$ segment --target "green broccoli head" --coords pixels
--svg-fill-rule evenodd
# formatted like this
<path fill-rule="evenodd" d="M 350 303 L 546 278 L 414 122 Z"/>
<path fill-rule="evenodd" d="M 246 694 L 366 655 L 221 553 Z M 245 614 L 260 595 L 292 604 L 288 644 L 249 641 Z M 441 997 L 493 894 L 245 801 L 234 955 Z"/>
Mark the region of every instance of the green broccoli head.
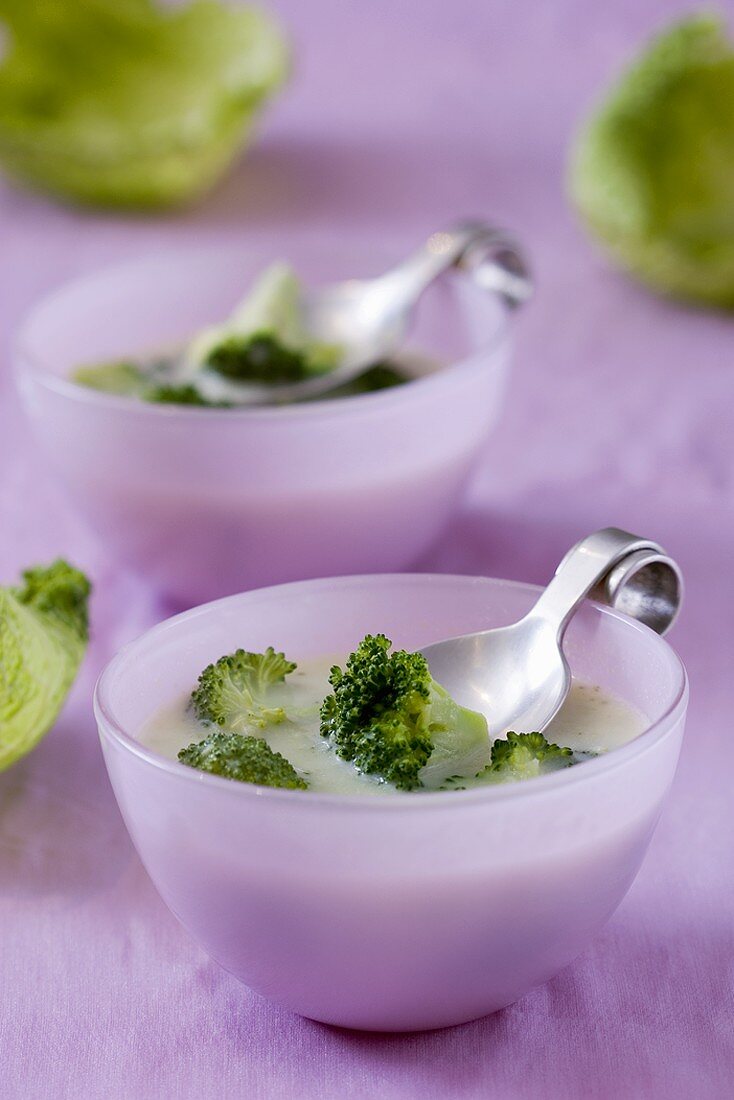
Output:
<path fill-rule="evenodd" d="M 483 716 L 459 706 L 431 677 L 427 662 L 422 655 L 401 650 L 390 652 L 392 642 L 383 635 L 367 635 L 348 659 L 344 670 L 337 666 L 331 669 L 330 682 L 333 691 L 323 702 L 321 710 L 321 732 L 330 742 L 340 757 L 353 763 L 361 772 L 377 776 L 404 791 L 427 786 L 438 788 L 448 776 L 474 774 L 489 755 L 487 724 Z"/>
<path fill-rule="evenodd" d="M 205 366 L 223 377 L 239 382 L 283 384 L 301 381 L 309 377 L 314 373 L 305 354 L 287 347 L 272 334 L 267 332 L 244 336 L 231 335 L 212 348 L 207 355 Z"/>
<path fill-rule="evenodd" d="M 240 733 L 227 733 L 216 731 L 198 743 L 192 743 L 178 753 L 178 758 L 182 763 L 205 772 L 248 783 L 264 786 L 288 789 L 307 789 L 307 783 L 301 778 L 287 759 L 270 748 L 264 739 Z"/>
<path fill-rule="evenodd" d="M 574 762 L 572 749 L 551 743 L 539 732 L 522 733 L 508 732 L 506 738 L 494 740 L 491 751 L 491 761 L 483 774 L 494 781 L 503 782 L 532 778 L 545 773 L 572 765 Z"/>
<path fill-rule="evenodd" d="M 232 402 L 208 399 L 194 384 L 188 383 L 179 384 L 150 382 L 143 386 L 138 395 L 144 400 L 156 404 L 168 404 L 215 408 L 232 408 Z"/>
<path fill-rule="evenodd" d="M 70 643 L 73 639 L 84 648 L 88 640 L 88 600 L 91 589 L 90 581 L 83 573 L 60 558 L 49 566 L 37 566 L 22 572 L 23 585 L 12 590 L 18 601 L 30 608 L 63 631 Z"/>
<path fill-rule="evenodd" d="M 356 396 L 380 391 L 404 384 L 410 380 L 408 375 L 401 371 L 399 366 L 386 359 L 375 364 L 354 379 L 330 391 L 329 398 Z"/>
<path fill-rule="evenodd" d="M 570 191 L 583 218 L 619 264 L 658 290 L 678 297 L 734 309 L 734 52 L 720 16 L 699 13 L 671 27 L 651 44 L 647 52 L 630 67 L 580 133 L 571 158 Z"/>
<path fill-rule="evenodd" d="M 191 699 L 194 712 L 199 719 L 223 727 L 232 732 L 241 732 L 254 727 L 261 729 L 285 721 L 286 713 L 282 706 L 274 705 L 269 696 L 273 687 L 284 682 L 286 676 L 297 667 L 270 646 L 264 653 L 255 653 L 240 649 L 208 666 L 201 674 Z"/>
<path fill-rule="evenodd" d="M 0 771 L 7 767 L 33 747 L 53 724 L 66 698 L 85 652 L 88 639 L 88 602 L 91 586 L 84 574 L 59 559 L 49 566 L 30 569 L 23 573 L 23 584 L 18 587 L 0 588 Z"/>

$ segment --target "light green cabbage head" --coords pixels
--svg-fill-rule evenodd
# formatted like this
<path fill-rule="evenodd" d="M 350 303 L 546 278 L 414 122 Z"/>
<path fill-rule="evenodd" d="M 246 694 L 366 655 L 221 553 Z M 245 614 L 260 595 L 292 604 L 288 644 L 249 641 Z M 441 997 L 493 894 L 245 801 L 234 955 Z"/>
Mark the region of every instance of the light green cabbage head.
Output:
<path fill-rule="evenodd" d="M 67 696 L 85 652 L 88 638 L 87 606 L 91 586 L 84 574 L 60 560 L 47 567 L 37 567 L 23 573 L 23 586 L 16 588 L 0 588 L 0 772 L 28 752 L 52 726 Z"/>
<path fill-rule="evenodd" d="M 163 8 L 148 0 L 0 0 L 0 23 L 6 39 L 4 59 L 0 63 L 0 163 L 17 179 L 77 201 L 124 207 L 164 206 L 189 200 L 212 184 L 246 143 L 259 107 L 283 82 L 288 69 L 288 51 L 281 32 L 271 17 L 251 6 L 229 6 L 221 0 L 192 0 L 184 6 Z"/>
<path fill-rule="evenodd" d="M 579 133 L 571 159 L 570 184 L 572 196 L 584 219 L 618 264 L 663 293 L 720 307 L 734 308 L 734 50 L 719 16 L 702 13 L 681 22 L 656 39 L 642 57 L 629 68 Z"/>

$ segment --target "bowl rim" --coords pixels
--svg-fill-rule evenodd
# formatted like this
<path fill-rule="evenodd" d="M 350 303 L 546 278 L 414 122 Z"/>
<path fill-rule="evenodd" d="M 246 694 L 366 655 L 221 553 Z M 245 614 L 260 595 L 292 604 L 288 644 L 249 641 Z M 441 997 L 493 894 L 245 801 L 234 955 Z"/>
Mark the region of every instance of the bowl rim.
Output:
<path fill-rule="evenodd" d="M 665 650 L 676 675 L 672 699 L 658 719 L 630 741 L 610 752 L 585 762 L 582 767 L 564 769 L 534 778 L 531 783 L 518 782 L 478 787 L 467 791 L 398 792 L 385 799 L 357 795 L 270 788 L 236 781 L 202 772 L 154 752 L 133 737 L 116 718 L 108 696 L 109 684 L 119 668 L 143 642 L 180 628 L 181 624 L 210 613 L 219 606 L 278 592 L 291 599 L 302 589 L 312 593 L 321 589 L 367 587 L 377 582 L 384 585 L 429 584 L 439 581 L 451 584 L 519 589 L 532 595 L 543 590 L 539 585 L 478 575 L 430 573 L 386 573 L 353 575 L 312 579 L 264 587 L 230 595 L 192 608 L 165 619 L 122 646 L 100 673 L 94 688 L 93 707 L 101 740 L 117 745 L 146 765 L 185 781 L 202 784 L 231 797 L 293 803 L 297 800 L 305 807 L 342 812 L 410 812 L 411 808 L 430 807 L 459 811 L 480 804 L 488 805 L 510 799 L 540 798 L 547 791 L 589 781 L 602 774 L 618 769 L 651 749 L 674 729 L 687 707 L 689 692 L 688 678 L 683 662 L 667 641 L 645 625 L 612 608 L 589 600 L 584 602 L 594 613 L 621 621 L 630 629 L 647 635 Z"/>
<path fill-rule="evenodd" d="M 277 406 L 218 408 L 146 402 L 129 396 L 105 393 L 73 381 L 69 376 L 57 374 L 44 365 L 29 346 L 31 332 L 41 314 L 69 294 L 77 294 L 100 278 L 115 278 L 155 264 L 166 265 L 178 257 L 179 263 L 212 262 L 247 252 L 248 240 L 238 242 L 175 246 L 148 252 L 77 275 L 63 281 L 35 300 L 22 316 L 11 340 L 11 354 L 16 381 L 20 383 L 27 376 L 54 393 L 74 402 L 114 411 L 170 419 L 208 418 L 226 415 L 228 420 L 310 419 L 345 414 L 350 409 L 356 410 L 409 400 L 416 390 L 441 389 L 481 367 L 486 371 L 487 365 L 476 360 L 488 354 L 495 355 L 507 344 L 511 328 L 513 310 L 498 297 L 490 296 L 490 301 L 496 301 L 498 321 L 491 339 L 466 355 L 429 374 L 412 379 L 407 384 L 369 393 Z M 333 249 L 329 238 L 305 236 L 295 239 L 311 247 Z M 355 251 L 381 255 L 382 243 L 372 247 L 355 241 Z M 250 246 L 263 246 L 262 238 L 249 237 Z M 340 240 L 337 246 L 346 251 L 344 241 Z"/>

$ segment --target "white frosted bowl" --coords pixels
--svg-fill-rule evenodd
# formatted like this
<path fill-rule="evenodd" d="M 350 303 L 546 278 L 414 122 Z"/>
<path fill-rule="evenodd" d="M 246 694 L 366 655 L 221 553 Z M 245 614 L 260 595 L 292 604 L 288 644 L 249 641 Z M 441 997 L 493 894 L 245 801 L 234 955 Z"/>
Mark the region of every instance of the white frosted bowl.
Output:
<path fill-rule="evenodd" d="M 422 575 L 382 576 L 302 582 L 238 595 L 169 619 L 120 651 L 100 677 L 94 704 L 110 779 L 133 842 L 166 904 L 208 953 L 252 989 L 305 1016 L 348 1027 L 397 1031 L 438 1027 L 467 1021 L 503 1007 L 557 972 L 585 948 L 620 903 L 640 867 L 676 766 L 687 704 L 686 672 L 670 646 L 654 632 L 616 612 L 586 603 L 568 629 L 566 648 L 574 673 L 618 695 L 645 715 L 650 727 L 631 743 L 582 765 L 523 783 L 470 791 L 396 795 L 388 799 L 265 789 L 201 773 L 149 751 L 135 739 L 150 713 L 190 690 L 204 665 L 241 645 L 258 651 L 271 643 L 299 660 L 350 650 L 366 632 L 385 631 L 398 646 L 417 648 L 446 636 L 503 624 L 519 618 L 538 597 L 534 587 L 480 578 Z"/>
<path fill-rule="evenodd" d="M 311 285 L 384 271 L 396 258 L 291 236 L 284 242 L 172 253 L 126 264 L 79 280 L 54 293 L 29 314 L 16 340 L 15 365 L 22 399 L 37 438 L 79 509 L 116 558 L 153 580 L 160 589 L 188 604 L 253 586 L 321 575 L 401 569 L 427 550 L 458 503 L 473 462 L 499 414 L 506 373 L 508 338 L 505 308 L 463 275 L 451 276 L 429 290 L 418 312 L 411 342 L 452 364 L 448 369 L 392 391 L 280 409 L 220 410 L 152 405 L 98 393 L 68 380 L 74 367 L 178 343 L 201 326 L 225 316 L 254 277 L 278 254 L 288 258 Z"/>

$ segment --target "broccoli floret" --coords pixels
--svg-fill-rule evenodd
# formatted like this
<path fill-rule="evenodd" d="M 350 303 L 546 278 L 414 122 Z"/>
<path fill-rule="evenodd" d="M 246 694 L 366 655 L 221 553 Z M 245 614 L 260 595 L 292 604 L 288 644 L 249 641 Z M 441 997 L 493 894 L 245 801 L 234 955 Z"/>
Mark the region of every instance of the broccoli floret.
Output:
<path fill-rule="evenodd" d="M 305 353 L 288 348 L 269 332 L 247 336 L 231 336 L 210 350 L 204 365 L 223 377 L 239 382 L 250 382 L 279 384 L 297 382 L 309 377 L 314 373 Z"/>
<path fill-rule="evenodd" d="M 493 781 L 504 782 L 532 778 L 550 771 L 557 770 L 574 764 L 574 755 L 571 749 L 549 742 L 540 732 L 520 733 L 512 732 L 507 733 L 506 739 L 496 739 L 492 746 L 490 763 L 481 775 Z"/>
<path fill-rule="evenodd" d="M 192 384 L 159 384 L 151 383 L 143 388 L 139 395 L 145 400 L 152 403 L 167 404 L 220 408 L 232 408 L 231 402 L 210 400 Z"/>
<path fill-rule="evenodd" d="M 286 676 L 296 668 L 295 663 L 288 661 L 282 653 L 275 652 L 271 646 L 263 653 L 254 653 L 240 649 L 210 665 L 202 672 L 191 698 L 194 713 L 202 721 L 210 722 L 236 733 L 253 727 L 261 729 L 285 721 L 286 714 L 282 706 L 274 705 L 267 697 L 273 686 L 284 682 Z"/>
<path fill-rule="evenodd" d="M 380 391 L 389 388 L 404 384 L 409 381 L 408 377 L 389 361 L 385 360 L 375 364 L 353 380 L 342 385 L 329 392 L 329 398 L 353 396 Z"/>
<path fill-rule="evenodd" d="M 361 772 L 378 776 L 402 790 L 411 790 L 427 786 L 438 788 L 450 775 L 473 775 L 489 756 L 487 723 L 482 715 L 459 706 L 431 676 L 426 660 L 422 655 L 401 650 L 390 653 L 391 641 L 383 635 L 367 635 L 348 659 L 344 670 L 337 666 L 332 667 L 329 681 L 333 690 L 321 706 L 321 732 L 342 759 L 352 762 Z"/>
<path fill-rule="evenodd" d="M 30 750 L 52 726 L 75 678 L 88 642 L 88 599 L 91 587 L 85 575 L 61 559 L 48 566 L 31 568 L 23 573 L 23 584 L 18 587 L 0 588 L 0 771 Z"/>
<path fill-rule="evenodd" d="M 287 759 L 270 748 L 263 738 L 237 733 L 225 733 L 216 731 L 200 742 L 191 744 L 178 753 L 178 759 L 190 767 L 238 781 L 272 787 L 291 789 L 307 789 L 307 783 L 301 778 Z"/>

